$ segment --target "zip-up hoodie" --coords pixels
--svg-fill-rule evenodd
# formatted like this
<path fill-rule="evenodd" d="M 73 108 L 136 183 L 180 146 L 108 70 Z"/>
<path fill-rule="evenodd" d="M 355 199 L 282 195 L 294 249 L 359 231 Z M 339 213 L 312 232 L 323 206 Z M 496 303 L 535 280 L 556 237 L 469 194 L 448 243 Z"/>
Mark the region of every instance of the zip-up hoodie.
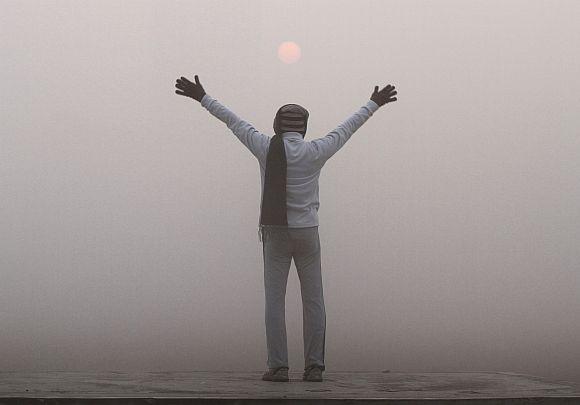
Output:
<path fill-rule="evenodd" d="M 374 101 L 370 100 L 325 136 L 311 141 L 304 140 L 300 132 L 286 132 L 282 134 L 284 143 L 287 161 L 287 211 L 288 227 L 297 228 L 319 226 L 318 211 L 320 206 L 319 197 L 319 178 L 322 167 L 350 138 L 380 107 Z M 267 153 L 271 138 L 257 130 L 252 124 L 240 118 L 232 111 L 206 93 L 201 100 L 201 105 L 213 115 L 222 121 L 250 151 L 258 159 L 261 177 L 261 202 L 263 196 Z M 260 210 L 258 214 L 258 226 L 260 235 Z"/>

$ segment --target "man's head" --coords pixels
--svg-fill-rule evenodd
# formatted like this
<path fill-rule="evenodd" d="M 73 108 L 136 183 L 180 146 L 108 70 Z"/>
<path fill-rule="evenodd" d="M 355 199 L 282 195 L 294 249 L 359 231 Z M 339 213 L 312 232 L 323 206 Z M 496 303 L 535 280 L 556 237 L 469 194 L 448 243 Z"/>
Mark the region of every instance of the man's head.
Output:
<path fill-rule="evenodd" d="M 285 132 L 301 132 L 303 139 L 306 133 L 309 113 L 304 107 L 297 104 L 286 104 L 279 109 L 274 120 L 274 130 L 276 134 L 280 135 Z"/>

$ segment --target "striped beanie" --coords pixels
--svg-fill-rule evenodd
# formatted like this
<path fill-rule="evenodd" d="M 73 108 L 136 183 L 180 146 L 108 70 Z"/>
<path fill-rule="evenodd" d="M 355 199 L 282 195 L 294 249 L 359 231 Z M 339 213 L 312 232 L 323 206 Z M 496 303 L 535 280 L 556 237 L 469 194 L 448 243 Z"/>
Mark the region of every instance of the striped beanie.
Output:
<path fill-rule="evenodd" d="M 305 108 L 297 104 L 287 104 L 279 108 L 274 121 L 274 130 L 276 134 L 280 135 L 285 132 L 300 132 L 304 138 L 307 128 L 307 124 L 309 113 Z"/>

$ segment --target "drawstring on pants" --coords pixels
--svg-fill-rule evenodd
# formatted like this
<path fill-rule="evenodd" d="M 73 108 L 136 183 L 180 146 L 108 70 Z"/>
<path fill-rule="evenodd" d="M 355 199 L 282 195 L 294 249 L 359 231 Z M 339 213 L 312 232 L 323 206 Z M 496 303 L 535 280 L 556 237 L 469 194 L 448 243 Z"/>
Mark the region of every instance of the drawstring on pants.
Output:
<path fill-rule="evenodd" d="M 264 226 L 261 224 L 259 224 L 258 229 L 258 236 L 259 242 L 257 243 L 262 243 L 264 239 Z"/>
<path fill-rule="evenodd" d="M 257 243 L 264 242 L 267 238 L 267 236 L 270 231 L 268 230 L 268 226 L 261 224 L 258 227 L 258 236 L 259 242 Z"/>

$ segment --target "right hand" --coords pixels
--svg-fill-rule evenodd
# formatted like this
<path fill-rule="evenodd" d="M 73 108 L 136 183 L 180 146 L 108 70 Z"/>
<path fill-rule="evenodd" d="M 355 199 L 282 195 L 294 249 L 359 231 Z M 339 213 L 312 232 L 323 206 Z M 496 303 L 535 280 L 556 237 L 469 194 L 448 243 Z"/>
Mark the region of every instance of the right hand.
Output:
<path fill-rule="evenodd" d="M 394 96 L 398 93 L 395 91 L 395 87 L 389 84 L 378 92 L 379 86 L 375 86 L 374 91 L 370 99 L 376 103 L 379 107 L 387 103 L 392 102 L 398 100 Z"/>
<path fill-rule="evenodd" d="M 177 79 L 175 87 L 179 89 L 175 91 L 176 94 L 186 96 L 194 99 L 200 102 L 203 97 L 206 93 L 198 78 L 198 75 L 195 75 L 195 83 L 191 82 L 186 78 L 182 76 L 181 79 Z"/>

